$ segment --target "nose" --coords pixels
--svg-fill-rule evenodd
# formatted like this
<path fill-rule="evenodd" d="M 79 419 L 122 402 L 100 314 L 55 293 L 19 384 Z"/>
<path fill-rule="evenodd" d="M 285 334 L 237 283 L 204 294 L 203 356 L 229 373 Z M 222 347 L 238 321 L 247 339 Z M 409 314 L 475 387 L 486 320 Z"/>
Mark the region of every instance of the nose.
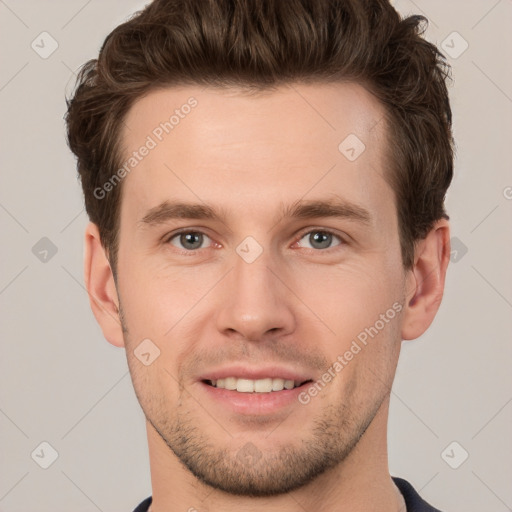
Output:
<path fill-rule="evenodd" d="M 248 341 L 262 341 L 292 333 L 295 329 L 296 321 L 293 309 L 293 296 L 286 284 L 286 277 L 264 252 L 255 262 L 248 263 L 238 256 L 234 257 L 234 268 L 227 276 L 216 318 L 217 328 L 223 335 Z"/>

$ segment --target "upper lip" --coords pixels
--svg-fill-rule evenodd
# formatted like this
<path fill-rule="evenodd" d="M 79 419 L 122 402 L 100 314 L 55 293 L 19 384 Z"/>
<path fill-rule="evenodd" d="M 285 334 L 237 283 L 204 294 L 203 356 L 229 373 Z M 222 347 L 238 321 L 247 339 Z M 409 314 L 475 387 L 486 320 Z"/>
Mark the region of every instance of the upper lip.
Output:
<path fill-rule="evenodd" d="M 292 380 L 296 382 L 304 382 L 312 379 L 311 375 L 304 372 L 280 366 L 250 367 L 248 366 L 237 365 L 233 366 L 225 367 L 210 370 L 206 372 L 199 377 L 200 381 L 216 380 L 231 377 L 243 379 L 256 380 L 267 378 L 281 378 L 285 380 Z"/>

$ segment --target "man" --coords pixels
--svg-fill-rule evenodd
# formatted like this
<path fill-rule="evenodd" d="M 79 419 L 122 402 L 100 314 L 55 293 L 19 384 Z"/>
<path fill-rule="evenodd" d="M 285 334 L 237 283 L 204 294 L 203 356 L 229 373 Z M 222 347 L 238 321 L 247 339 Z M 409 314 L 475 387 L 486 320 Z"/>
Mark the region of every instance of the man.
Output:
<path fill-rule="evenodd" d="M 85 234 L 85 279 L 93 312 L 108 342 L 125 349 L 134 388 L 146 417 L 153 492 L 135 511 L 142 512 L 256 510 L 303 511 L 434 511 L 405 480 L 389 476 L 386 445 L 389 398 L 402 340 L 416 339 L 430 326 L 441 301 L 449 255 L 449 226 L 443 204 L 452 176 L 451 114 L 445 81 L 449 70 L 435 47 L 420 37 L 422 17 L 401 18 L 386 0 L 156 0 L 108 36 L 97 59 L 83 67 L 67 115 L 69 144 L 76 155 L 90 221 Z"/>

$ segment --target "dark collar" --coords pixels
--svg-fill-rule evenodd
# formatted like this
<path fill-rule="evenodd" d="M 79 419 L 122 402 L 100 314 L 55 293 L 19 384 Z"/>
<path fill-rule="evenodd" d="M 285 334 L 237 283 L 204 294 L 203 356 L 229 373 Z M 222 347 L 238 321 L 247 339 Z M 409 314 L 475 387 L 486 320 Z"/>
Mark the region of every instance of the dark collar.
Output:
<path fill-rule="evenodd" d="M 440 512 L 439 510 L 431 506 L 422 499 L 410 483 L 403 479 L 396 477 L 391 477 L 402 494 L 405 500 L 407 508 L 407 512 Z M 152 497 L 149 497 L 141 503 L 138 506 L 133 512 L 147 512 L 148 509 L 152 501 Z"/>

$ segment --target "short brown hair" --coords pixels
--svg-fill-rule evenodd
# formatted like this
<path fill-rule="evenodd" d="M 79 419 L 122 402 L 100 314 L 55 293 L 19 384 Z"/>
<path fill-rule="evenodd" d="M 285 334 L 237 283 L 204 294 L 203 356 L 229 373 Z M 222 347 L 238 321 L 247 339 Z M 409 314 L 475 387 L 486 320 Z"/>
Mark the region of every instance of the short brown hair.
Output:
<path fill-rule="evenodd" d="M 97 59 L 88 61 L 80 71 L 73 97 L 68 100 L 67 123 L 69 145 L 76 157 L 89 219 L 98 225 L 102 244 L 106 249 L 115 276 L 122 186 L 116 186 L 101 200 L 93 192 L 108 181 L 121 165 L 120 134 L 124 118 L 135 101 L 154 88 L 192 84 L 259 90 L 270 90 L 278 85 L 304 82 L 317 83 L 351 81 L 362 84 L 386 106 L 389 147 L 387 156 L 391 171 L 385 176 L 395 192 L 403 264 L 407 269 L 413 265 L 415 242 L 425 237 L 436 221 L 446 217 L 443 201 L 453 173 L 453 141 L 451 131 L 451 112 L 446 84 L 451 69 L 437 48 L 422 37 L 427 25 L 426 17 L 415 15 L 402 19 L 387 0 L 156 0 L 107 35 Z"/>

